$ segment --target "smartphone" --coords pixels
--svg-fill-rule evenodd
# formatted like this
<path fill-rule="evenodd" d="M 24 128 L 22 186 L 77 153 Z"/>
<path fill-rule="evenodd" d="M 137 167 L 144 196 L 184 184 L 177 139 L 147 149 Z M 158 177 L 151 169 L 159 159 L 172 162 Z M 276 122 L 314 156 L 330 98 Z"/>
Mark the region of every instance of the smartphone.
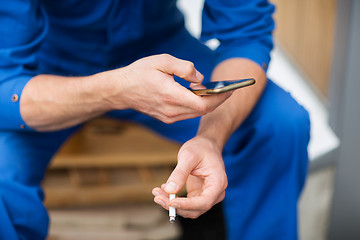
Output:
<path fill-rule="evenodd" d="M 204 95 L 210 95 L 222 93 L 229 91 L 252 85 L 256 82 L 254 78 L 247 78 L 249 79 L 233 80 L 220 81 L 204 83 L 200 86 L 199 85 L 199 89 L 188 89 L 190 90 L 197 95 L 203 96 Z"/>

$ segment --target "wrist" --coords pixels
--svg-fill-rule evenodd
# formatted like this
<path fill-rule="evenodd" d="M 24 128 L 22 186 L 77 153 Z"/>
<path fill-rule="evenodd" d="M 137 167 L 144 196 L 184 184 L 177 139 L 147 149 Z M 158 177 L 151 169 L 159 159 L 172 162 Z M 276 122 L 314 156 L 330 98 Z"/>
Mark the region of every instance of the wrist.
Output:
<path fill-rule="evenodd" d="M 212 144 L 213 148 L 215 146 L 219 151 L 223 151 L 222 150 L 225 145 L 225 141 L 223 137 L 216 131 L 201 131 L 201 129 L 200 128 L 197 134 L 197 138 L 198 137 L 202 139 L 203 139 L 211 144 Z"/>
<path fill-rule="evenodd" d="M 125 94 L 124 85 L 126 81 L 125 76 L 126 76 L 124 68 L 113 70 L 99 73 L 91 76 L 93 84 L 93 89 L 96 94 L 99 98 L 100 103 L 101 102 L 104 109 L 102 110 L 109 111 L 116 110 L 127 109 L 128 107 L 124 99 Z"/>
<path fill-rule="evenodd" d="M 201 134 L 197 134 L 196 137 L 194 137 L 194 141 L 196 138 L 196 142 L 199 143 L 201 143 L 201 147 L 205 147 L 205 149 L 211 149 L 211 150 L 219 153 L 220 154 L 222 153 L 222 149 L 223 149 L 222 145 L 214 138 L 213 137 Z M 198 147 L 197 150 L 199 149 Z"/>
<path fill-rule="evenodd" d="M 232 133 L 233 127 L 233 120 L 231 115 L 229 115 L 229 111 L 223 111 L 228 109 L 227 108 L 223 109 L 224 106 L 220 106 L 212 112 L 202 117 L 197 134 L 197 135 L 207 139 L 217 145 L 219 149 L 223 149 L 228 139 Z M 225 102 L 223 105 L 227 103 Z"/>

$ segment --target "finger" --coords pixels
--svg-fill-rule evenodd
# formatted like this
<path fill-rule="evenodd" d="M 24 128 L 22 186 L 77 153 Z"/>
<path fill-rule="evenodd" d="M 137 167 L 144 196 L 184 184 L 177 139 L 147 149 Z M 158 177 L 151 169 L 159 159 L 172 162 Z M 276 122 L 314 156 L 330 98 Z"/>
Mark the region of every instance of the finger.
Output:
<path fill-rule="evenodd" d="M 203 101 L 207 101 L 209 105 L 220 105 L 222 103 L 232 95 L 233 91 L 230 91 L 226 92 L 217 94 L 207 95 L 203 97 L 202 96 Z"/>
<path fill-rule="evenodd" d="M 156 197 L 156 196 L 160 195 L 163 190 L 160 188 L 157 187 L 152 190 L 152 194 Z"/>
<path fill-rule="evenodd" d="M 195 211 L 183 210 L 179 209 L 178 211 L 177 209 L 177 215 L 179 215 L 185 218 L 190 218 L 194 219 L 197 218 L 206 212 L 207 211 Z"/>
<path fill-rule="evenodd" d="M 169 208 L 169 195 L 160 188 L 154 188 L 152 192 L 155 197 L 154 198 L 154 202 L 161 206 L 165 209 L 168 210 Z"/>
<path fill-rule="evenodd" d="M 205 103 L 200 96 L 198 96 L 182 85 L 175 81 L 167 81 L 167 86 L 162 88 L 163 95 L 166 96 L 167 100 L 167 105 L 159 106 L 162 107 L 177 107 L 175 106 L 186 108 L 191 111 L 194 112 L 203 112 L 207 109 L 206 102 Z M 179 112 L 173 111 L 171 111 L 175 114 Z M 166 76 L 167 79 L 170 76 Z"/>
<path fill-rule="evenodd" d="M 189 119 L 195 118 L 201 116 L 199 113 L 195 112 L 196 113 L 181 114 L 174 117 L 168 117 L 166 116 L 159 118 L 158 119 L 163 122 L 169 124 L 171 124 L 178 121 Z"/>
<path fill-rule="evenodd" d="M 178 206 L 177 210 L 177 214 L 185 218 L 193 218 L 191 219 L 197 218 L 206 212 L 208 211 L 202 210 L 185 210 L 180 208 L 180 206 Z M 225 192 L 222 193 L 217 200 L 214 205 L 218 204 L 219 203 L 223 200 L 225 196 Z M 171 204 L 170 205 L 171 207 Z"/>
<path fill-rule="evenodd" d="M 226 92 L 227 93 L 216 94 L 208 96 L 202 97 L 195 94 L 188 89 L 182 86 L 176 82 L 168 82 L 172 84 L 164 91 L 168 91 L 167 94 L 171 100 L 169 106 L 178 106 L 182 107 L 187 108 L 192 111 L 198 116 L 204 115 L 212 111 L 217 107 L 222 104 L 225 100 L 231 96 L 232 91 Z M 171 111 L 174 113 L 175 115 L 175 111 Z"/>
<path fill-rule="evenodd" d="M 166 73 L 171 75 L 175 75 L 188 81 L 197 83 L 202 81 L 203 79 L 203 75 L 199 72 L 196 69 L 193 63 L 192 62 L 176 58 L 168 54 L 161 54 L 163 55 L 159 55 L 159 61 L 157 61 L 157 65 L 158 69 L 159 70 Z"/>
<path fill-rule="evenodd" d="M 152 192 L 152 195 L 153 193 L 154 197 L 163 196 L 165 198 L 169 198 L 169 194 L 164 191 L 163 188 L 160 188 L 156 187 L 158 188 L 154 188 Z"/>
<path fill-rule="evenodd" d="M 178 163 L 168 179 L 166 184 L 163 190 L 169 194 L 175 194 L 182 189 L 182 188 L 185 184 L 191 172 L 195 167 L 196 163 L 196 160 L 193 154 L 188 151 L 180 151 L 178 155 Z"/>
<path fill-rule="evenodd" d="M 169 195 L 163 190 L 165 183 L 164 185 L 163 183 L 162 188 L 154 188 L 152 192 L 155 197 L 154 200 L 154 202 L 163 207 L 164 209 L 169 210 L 169 203 L 170 205 L 169 199 Z M 207 211 L 199 210 L 201 211 L 195 210 L 184 210 L 175 204 L 173 207 L 175 207 L 177 212 L 177 215 L 180 215 L 187 218 L 196 218 L 206 212 Z"/>
<path fill-rule="evenodd" d="M 197 97 L 191 100 L 191 107 L 193 109 L 201 115 L 204 115 L 214 110 L 223 103 L 232 95 L 232 91 L 227 92 L 218 94 L 215 94 L 203 96 L 199 96 L 194 93 L 190 91 L 189 92 L 195 96 Z"/>
<path fill-rule="evenodd" d="M 165 199 L 167 198 L 163 198 L 158 196 L 154 198 L 154 202 L 162 207 L 167 210 L 169 210 L 169 205 L 167 200 Z"/>
<path fill-rule="evenodd" d="M 227 100 L 232 94 L 232 92 L 228 91 L 230 92 L 220 93 L 222 94 L 217 94 L 202 96 L 200 101 L 204 102 L 201 104 L 207 107 L 204 108 L 206 109 L 203 109 L 204 114 L 208 113 L 213 111 Z M 195 108 L 195 105 L 194 106 Z"/>
<path fill-rule="evenodd" d="M 152 117 L 154 117 L 165 123 L 170 124 L 175 122 L 178 121 L 186 119 L 194 118 L 202 115 L 203 114 L 193 109 L 191 105 L 187 107 L 183 106 L 183 103 L 177 103 L 182 105 L 171 105 L 163 106 L 162 109 L 158 109 L 158 111 L 157 115 L 153 114 Z"/>
<path fill-rule="evenodd" d="M 200 191 L 197 195 L 189 197 L 189 193 L 187 198 L 177 198 L 171 201 L 170 206 L 176 207 L 185 210 L 193 210 L 206 211 L 208 210 L 214 205 L 220 201 L 220 199 L 222 200 L 225 195 L 225 188 L 220 185 L 216 180 L 213 184 L 211 184 L 205 183 L 205 184 L 201 193 Z"/>
<path fill-rule="evenodd" d="M 206 211 L 210 209 L 215 203 L 215 201 L 219 198 L 211 199 L 207 199 L 206 197 L 200 196 L 196 196 L 198 197 L 186 198 L 177 198 L 176 200 L 172 200 L 170 204 L 170 206 L 178 208 L 183 210 L 200 211 Z"/>
<path fill-rule="evenodd" d="M 206 87 L 200 83 L 191 83 L 189 87 L 192 89 L 206 89 Z"/>
<path fill-rule="evenodd" d="M 218 204 L 219 203 L 224 200 L 225 196 L 225 192 L 223 192 L 218 198 L 214 205 Z"/>

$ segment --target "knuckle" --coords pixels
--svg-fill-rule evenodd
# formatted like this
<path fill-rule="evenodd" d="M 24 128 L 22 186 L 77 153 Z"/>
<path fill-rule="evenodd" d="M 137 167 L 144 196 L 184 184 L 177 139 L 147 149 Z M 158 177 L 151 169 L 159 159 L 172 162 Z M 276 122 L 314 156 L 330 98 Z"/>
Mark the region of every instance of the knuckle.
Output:
<path fill-rule="evenodd" d="M 194 161 L 194 153 L 191 149 L 187 148 L 181 148 L 179 152 L 178 153 L 178 159 L 182 159 L 180 160 L 184 163 L 193 163 Z"/>
<path fill-rule="evenodd" d="M 228 186 L 228 181 L 226 175 L 225 178 L 224 188 L 225 190 Z"/>
<path fill-rule="evenodd" d="M 174 120 L 176 116 L 176 114 L 172 113 L 167 113 L 166 117 L 171 121 L 175 121 Z"/>
<path fill-rule="evenodd" d="M 161 54 L 158 56 L 164 59 L 165 60 L 167 60 L 172 57 L 170 56 L 172 55 L 165 53 Z"/>
<path fill-rule="evenodd" d="M 165 112 L 164 113 L 165 118 L 167 121 L 174 122 L 175 120 L 179 115 L 180 114 L 174 111 L 167 111 Z"/>
<path fill-rule="evenodd" d="M 156 56 L 156 60 L 161 66 L 165 65 L 165 66 L 167 65 L 169 61 L 170 55 L 166 53 L 161 53 L 163 54 L 160 54 Z"/>
<path fill-rule="evenodd" d="M 187 63 L 185 65 L 185 69 L 189 72 L 193 72 L 195 69 L 194 63 L 193 63 L 189 61 L 184 62 Z"/>
<path fill-rule="evenodd" d="M 224 194 L 222 194 L 221 198 L 220 196 L 220 201 L 223 201 L 225 198 L 225 192 Z"/>
<path fill-rule="evenodd" d="M 191 75 L 195 73 L 195 67 L 193 63 L 188 61 L 186 61 L 186 63 L 184 67 L 184 72 L 185 70 L 186 75 Z"/>
<path fill-rule="evenodd" d="M 204 210 L 207 211 L 211 209 L 213 205 L 214 204 L 209 203 L 205 203 L 207 204 L 204 204 Z"/>
<path fill-rule="evenodd" d="M 225 190 L 228 186 L 229 182 L 228 182 L 226 173 L 224 173 L 224 188 Z"/>
<path fill-rule="evenodd" d="M 166 105 L 171 105 L 175 103 L 176 102 L 174 98 L 172 96 L 170 90 L 172 86 L 170 85 L 166 85 L 166 87 L 163 91 L 163 93 L 158 97 L 160 97 L 162 102 Z"/>
<path fill-rule="evenodd" d="M 196 111 L 200 114 L 203 115 L 207 113 L 208 111 L 208 106 L 204 103 L 203 102 L 199 103 L 196 107 Z"/>
<path fill-rule="evenodd" d="M 159 61 L 160 61 L 161 65 L 167 66 L 170 65 L 173 58 L 170 54 L 164 53 L 162 54 L 160 54 L 157 56 Z"/>
<path fill-rule="evenodd" d="M 168 117 L 164 117 L 162 120 L 162 122 L 164 122 L 166 124 L 170 124 L 174 123 L 174 120 L 173 119 Z"/>
<path fill-rule="evenodd" d="M 225 191 L 226 187 L 227 189 L 228 183 L 227 177 L 226 172 L 223 177 L 223 181 L 222 179 L 223 184 L 223 188 Z"/>
<path fill-rule="evenodd" d="M 188 218 L 195 219 L 197 218 L 202 214 L 198 212 L 194 212 L 190 214 L 189 213 Z"/>

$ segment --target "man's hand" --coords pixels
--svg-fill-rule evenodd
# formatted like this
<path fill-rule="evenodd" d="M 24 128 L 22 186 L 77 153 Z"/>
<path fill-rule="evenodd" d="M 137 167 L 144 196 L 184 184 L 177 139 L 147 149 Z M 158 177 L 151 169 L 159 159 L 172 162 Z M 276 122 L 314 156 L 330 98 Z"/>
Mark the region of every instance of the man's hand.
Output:
<path fill-rule="evenodd" d="M 206 138 L 197 136 L 184 144 L 181 148 L 178 155 L 178 164 L 170 176 L 166 184 L 164 184 L 159 188 L 154 188 L 152 192 L 155 197 L 153 200 L 167 210 L 171 206 L 176 208 L 179 215 L 189 218 L 196 218 L 210 209 L 214 205 L 223 200 L 225 196 L 225 190 L 227 186 L 227 179 L 220 148 L 213 142 Z M 179 197 L 169 202 L 169 194 L 179 192 L 186 182 L 187 198 Z"/>
<path fill-rule="evenodd" d="M 111 100 L 115 109 L 120 109 L 129 108 L 137 110 L 166 123 L 172 123 L 176 121 L 192 118 L 204 115 L 212 111 L 229 97 L 232 93 L 222 94 L 204 98 L 197 96 L 182 86 L 174 80 L 174 75 L 182 78 L 192 83 L 201 83 L 203 79 L 203 75 L 197 71 L 192 62 L 179 59 L 167 54 L 163 54 L 143 58 L 121 69 L 105 72 L 106 78 L 112 80 L 115 92 Z"/>

